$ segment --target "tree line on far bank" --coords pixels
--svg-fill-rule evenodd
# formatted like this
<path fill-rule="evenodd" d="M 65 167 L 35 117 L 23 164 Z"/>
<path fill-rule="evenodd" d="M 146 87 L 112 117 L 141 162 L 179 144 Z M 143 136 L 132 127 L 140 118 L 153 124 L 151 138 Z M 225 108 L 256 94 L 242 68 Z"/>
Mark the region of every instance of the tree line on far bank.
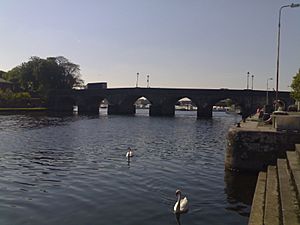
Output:
<path fill-rule="evenodd" d="M 0 77 L 12 83 L 13 88 L 11 89 L 1 90 L 0 95 L 0 102 L 4 103 L 10 101 L 18 101 L 21 99 L 28 99 L 32 96 L 46 100 L 49 91 L 53 89 L 71 89 L 75 87 L 79 87 L 83 86 L 83 81 L 81 77 L 79 65 L 75 64 L 71 62 L 63 56 L 53 57 L 49 57 L 45 59 L 34 56 L 30 58 L 30 60 L 21 64 L 6 72 L 0 70 Z"/>

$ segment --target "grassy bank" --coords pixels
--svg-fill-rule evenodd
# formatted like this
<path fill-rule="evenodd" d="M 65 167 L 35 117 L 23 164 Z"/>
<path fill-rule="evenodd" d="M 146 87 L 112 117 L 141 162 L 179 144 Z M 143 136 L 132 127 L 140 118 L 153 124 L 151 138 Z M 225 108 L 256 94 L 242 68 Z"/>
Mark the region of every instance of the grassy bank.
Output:
<path fill-rule="evenodd" d="M 13 111 L 46 111 L 47 109 L 48 108 L 40 107 L 37 107 L 33 108 L 0 108 L 0 112 Z"/>

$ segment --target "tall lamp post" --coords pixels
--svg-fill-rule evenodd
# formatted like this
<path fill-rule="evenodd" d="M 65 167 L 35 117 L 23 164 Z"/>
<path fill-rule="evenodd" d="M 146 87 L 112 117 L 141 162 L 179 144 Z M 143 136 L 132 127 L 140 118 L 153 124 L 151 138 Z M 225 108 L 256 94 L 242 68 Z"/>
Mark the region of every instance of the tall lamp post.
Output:
<path fill-rule="evenodd" d="M 247 72 L 247 81 L 246 85 L 247 84 L 246 88 L 248 91 L 249 87 L 249 74 L 251 73 Z"/>
<path fill-rule="evenodd" d="M 300 5 L 300 4 L 296 4 L 292 3 L 293 4 L 281 6 L 279 10 L 279 17 L 278 28 L 278 32 L 277 49 L 277 59 L 276 76 L 276 104 L 278 101 L 278 94 L 279 78 L 279 61 L 280 53 L 279 55 L 280 51 L 280 35 L 281 19 L 281 13 L 283 8 L 291 7 L 292 8 L 299 7 Z"/>
<path fill-rule="evenodd" d="M 150 88 L 149 83 L 149 79 L 150 75 L 148 73 L 147 78 L 147 88 Z"/>
<path fill-rule="evenodd" d="M 136 88 L 138 88 L 138 82 L 139 76 L 139 72 L 137 73 L 136 82 Z"/>
<path fill-rule="evenodd" d="M 268 83 L 269 81 L 273 80 L 273 78 L 269 78 L 267 79 L 267 83 L 266 96 L 266 105 L 270 104 L 269 103 L 269 97 L 268 92 L 269 88 Z"/>
<path fill-rule="evenodd" d="M 254 75 L 251 76 L 252 80 L 252 84 L 251 88 L 253 91 L 253 85 Z"/>

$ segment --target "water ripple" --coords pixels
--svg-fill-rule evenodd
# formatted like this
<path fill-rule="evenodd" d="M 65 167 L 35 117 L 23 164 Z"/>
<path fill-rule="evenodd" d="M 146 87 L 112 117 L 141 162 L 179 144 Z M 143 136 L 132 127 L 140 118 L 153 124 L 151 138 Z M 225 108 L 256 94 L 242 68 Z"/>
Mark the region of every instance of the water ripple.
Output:
<path fill-rule="evenodd" d="M 0 200 L 0 224 L 64 224 L 68 225 L 91 224 L 120 224 L 125 225 L 146 224 L 177 224 L 171 209 L 176 200 L 175 190 L 179 188 L 190 200 L 190 212 L 181 218 L 183 224 L 246 224 L 250 208 L 253 185 L 249 183 L 249 176 L 241 176 L 224 173 L 224 165 L 225 137 L 228 127 L 234 123 L 235 118 L 222 114 L 215 114 L 212 120 L 196 120 L 194 115 L 185 113 L 174 118 L 152 118 L 139 113 L 136 117 L 108 116 L 52 116 L 40 114 L 0 115 L 0 167 L 1 171 L 0 182 L 1 195 Z M 125 156 L 126 150 L 129 145 L 134 151 L 135 156 L 128 162 Z M 237 184 L 241 182 L 245 183 L 244 187 Z M 240 190 L 247 194 L 240 196 Z"/>

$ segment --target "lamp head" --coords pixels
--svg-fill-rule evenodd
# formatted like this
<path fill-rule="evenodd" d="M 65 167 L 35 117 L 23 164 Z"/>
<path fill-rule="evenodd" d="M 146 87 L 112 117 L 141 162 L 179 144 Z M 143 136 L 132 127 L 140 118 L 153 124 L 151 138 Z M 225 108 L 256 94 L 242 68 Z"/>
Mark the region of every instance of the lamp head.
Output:
<path fill-rule="evenodd" d="M 291 8 L 300 7 L 300 4 L 298 3 L 294 4 L 296 3 L 292 3 L 290 6 Z"/>

